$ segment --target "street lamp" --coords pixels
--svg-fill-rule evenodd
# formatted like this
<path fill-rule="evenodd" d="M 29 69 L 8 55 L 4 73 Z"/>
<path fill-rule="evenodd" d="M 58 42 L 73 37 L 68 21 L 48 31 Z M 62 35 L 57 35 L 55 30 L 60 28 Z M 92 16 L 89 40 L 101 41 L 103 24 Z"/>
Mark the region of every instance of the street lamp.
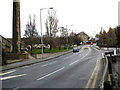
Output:
<path fill-rule="evenodd" d="M 66 28 L 67 36 L 67 51 L 68 49 L 68 29 L 66 24 Z"/>
<path fill-rule="evenodd" d="M 53 7 L 49 7 L 51 8 L 41 8 L 40 11 L 40 20 L 41 32 L 41 39 L 42 51 L 42 58 L 43 56 L 43 42 L 42 29 L 42 20 L 41 16 L 42 18 L 41 12 L 42 10 L 47 9 L 53 9 Z"/>

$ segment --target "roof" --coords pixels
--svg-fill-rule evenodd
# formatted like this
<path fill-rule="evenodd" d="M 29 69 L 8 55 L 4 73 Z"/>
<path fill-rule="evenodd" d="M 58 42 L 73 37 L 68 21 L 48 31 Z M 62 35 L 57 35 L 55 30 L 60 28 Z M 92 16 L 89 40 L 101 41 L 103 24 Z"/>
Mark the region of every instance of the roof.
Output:
<path fill-rule="evenodd" d="M 88 36 L 85 32 L 81 32 L 76 35 L 84 35 Z"/>
<path fill-rule="evenodd" d="M 10 41 L 1 35 L 0 36 L 1 37 L 11 43 Z"/>

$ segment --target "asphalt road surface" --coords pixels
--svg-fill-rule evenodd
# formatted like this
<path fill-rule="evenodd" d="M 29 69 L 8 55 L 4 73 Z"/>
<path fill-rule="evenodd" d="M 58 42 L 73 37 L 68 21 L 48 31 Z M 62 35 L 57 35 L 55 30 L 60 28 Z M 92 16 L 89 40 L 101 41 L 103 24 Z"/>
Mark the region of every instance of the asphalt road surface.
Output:
<path fill-rule="evenodd" d="M 97 88 L 99 85 L 102 75 L 102 71 L 103 67 L 101 63 L 102 53 L 102 51 L 100 51 L 91 46 L 87 45 L 88 49 L 83 49 L 86 47 L 84 46 L 83 45 L 79 51 L 80 52 L 74 53 L 73 52 L 66 55 L 55 58 L 48 61 L 42 62 L 35 64 L 18 68 L 9 70 L 2 73 L 0 76 L 3 76 L 0 78 L 2 81 L 2 87 L 5 88 L 12 88 L 16 90 L 20 88 Z"/>

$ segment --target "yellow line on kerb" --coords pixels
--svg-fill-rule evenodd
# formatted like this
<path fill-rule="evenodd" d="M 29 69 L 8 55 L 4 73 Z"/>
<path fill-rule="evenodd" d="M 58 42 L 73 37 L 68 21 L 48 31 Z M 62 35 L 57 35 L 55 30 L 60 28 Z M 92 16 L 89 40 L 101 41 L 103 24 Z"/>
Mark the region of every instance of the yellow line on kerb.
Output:
<path fill-rule="evenodd" d="M 95 73 L 95 71 L 96 71 L 98 66 L 99 60 L 97 60 L 96 65 L 92 74 L 88 81 L 87 86 L 86 84 L 86 88 L 89 88 L 90 84 L 92 80 L 91 80 L 93 77 Z M 92 86 L 93 88 L 95 85 L 97 77 L 97 73 L 96 73 Z"/>

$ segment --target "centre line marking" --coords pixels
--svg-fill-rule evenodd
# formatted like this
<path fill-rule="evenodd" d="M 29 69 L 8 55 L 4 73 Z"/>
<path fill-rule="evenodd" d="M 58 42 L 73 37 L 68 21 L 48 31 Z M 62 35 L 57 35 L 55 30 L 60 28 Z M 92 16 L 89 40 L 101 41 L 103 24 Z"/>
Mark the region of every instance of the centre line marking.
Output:
<path fill-rule="evenodd" d="M 14 88 L 12 89 L 14 90 L 18 90 L 20 88 L 18 87 Z"/>
<path fill-rule="evenodd" d="M 75 61 L 68 65 L 72 65 L 78 62 L 80 60 L 77 60 Z"/>
<path fill-rule="evenodd" d="M 25 75 L 27 74 L 20 74 L 22 75 L 18 75 L 5 77 L 0 78 L 0 80 L 4 80 L 13 78 L 18 77 L 20 77 Z"/>
<path fill-rule="evenodd" d="M 16 71 L 17 70 L 13 70 L 8 72 L 2 73 L 0 73 L 0 75 L 5 75 Z"/>
<path fill-rule="evenodd" d="M 64 67 L 61 68 L 55 71 L 44 76 L 36 80 L 41 80 L 51 75 L 60 71 L 64 69 Z"/>
<path fill-rule="evenodd" d="M 67 60 L 69 57 L 66 57 Z"/>
<path fill-rule="evenodd" d="M 24 66 L 20 68 L 26 68 L 31 66 Z"/>
<path fill-rule="evenodd" d="M 40 66 L 43 67 L 56 63 L 58 61 L 54 61 L 54 62 L 47 64 Z"/>

